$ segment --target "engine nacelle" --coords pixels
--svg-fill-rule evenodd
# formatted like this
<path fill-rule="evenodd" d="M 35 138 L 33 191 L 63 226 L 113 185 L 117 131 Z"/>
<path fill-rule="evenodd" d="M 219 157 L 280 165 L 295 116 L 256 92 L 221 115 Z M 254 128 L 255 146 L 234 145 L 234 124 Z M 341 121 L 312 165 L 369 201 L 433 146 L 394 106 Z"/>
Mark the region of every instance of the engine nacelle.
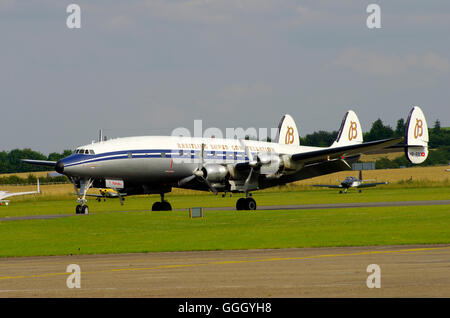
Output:
<path fill-rule="evenodd" d="M 202 169 L 204 178 L 211 182 L 221 182 L 225 180 L 229 173 L 227 168 L 225 166 L 217 164 L 206 164 Z"/>
<path fill-rule="evenodd" d="M 278 154 L 270 153 L 261 153 L 259 154 L 258 155 L 258 161 L 260 164 L 260 173 L 265 175 L 276 174 L 279 170 L 282 163 Z"/>

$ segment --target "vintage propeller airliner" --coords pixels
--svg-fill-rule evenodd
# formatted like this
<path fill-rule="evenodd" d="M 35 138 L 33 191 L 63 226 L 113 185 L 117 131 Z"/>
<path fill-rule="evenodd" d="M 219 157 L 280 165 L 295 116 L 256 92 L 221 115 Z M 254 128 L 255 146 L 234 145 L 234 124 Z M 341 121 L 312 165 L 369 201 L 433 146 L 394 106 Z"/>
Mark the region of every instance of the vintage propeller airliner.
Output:
<path fill-rule="evenodd" d="M 363 136 L 359 119 L 353 111 L 349 110 L 344 116 L 336 139 L 330 147 L 312 147 L 300 145 L 298 131 L 293 118 L 289 115 L 283 116 L 278 128 L 277 142 L 268 142 L 232 139 L 167 136 L 145 136 L 120 138 L 97 142 L 78 147 L 73 154 L 57 162 L 23 159 L 26 163 L 54 167 L 56 171 L 67 176 L 73 183 L 78 195 L 76 214 L 88 214 L 87 197 L 88 188 L 113 188 L 120 198 L 125 195 L 160 194 L 161 200 L 153 204 L 152 210 L 172 210 L 170 203 L 164 200 L 164 194 L 170 192 L 173 187 L 225 193 L 245 193 L 245 198 L 238 198 L 236 205 L 237 210 L 256 210 L 256 203 L 250 192 L 344 170 L 351 170 L 351 165 L 364 153 L 397 145 L 403 140 L 406 156 L 414 165 L 422 162 L 428 157 L 428 133 L 427 124 L 422 110 L 416 106 L 410 112 L 404 138 L 393 138 L 363 143 Z"/>

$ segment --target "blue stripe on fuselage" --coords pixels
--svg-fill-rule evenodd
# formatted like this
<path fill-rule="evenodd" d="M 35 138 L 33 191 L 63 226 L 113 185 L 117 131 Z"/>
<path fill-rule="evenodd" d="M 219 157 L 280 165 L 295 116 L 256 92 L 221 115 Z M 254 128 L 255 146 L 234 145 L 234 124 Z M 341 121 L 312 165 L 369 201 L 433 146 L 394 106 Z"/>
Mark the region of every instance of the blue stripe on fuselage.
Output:
<path fill-rule="evenodd" d="M 163 149 L 149 149 L 147 150 L 131 150 L 117 151 L 93 155 L 89 154 L 74 154 L 61 160 L 65 167 L 75 166 L 87 163 L 120 159 L 124 159 L 133 158 L 162 158 L 162 153 L 164 153 L 166 158 L 188 158 L 193 159 L 201 157 L 201 150 L 189 150 L 177 149 L 173 150 Z M 244 152 L 224 151 L 204 151 L 205 159 L 218 159 L 238 161 L 247 161 L 248 159 Z M 181 156 L 181 150 L 183 151 Z"/>

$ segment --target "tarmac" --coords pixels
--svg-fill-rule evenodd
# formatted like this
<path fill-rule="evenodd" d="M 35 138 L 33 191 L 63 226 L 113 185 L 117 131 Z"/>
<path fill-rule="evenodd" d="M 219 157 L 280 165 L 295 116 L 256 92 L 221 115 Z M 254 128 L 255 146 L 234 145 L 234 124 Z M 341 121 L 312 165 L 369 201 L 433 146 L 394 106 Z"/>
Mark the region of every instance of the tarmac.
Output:
<path fill-rule="evenodd" d="M 0 297 L 129 297 L 208 298 L 212 297 L 231 298 L 272 298 L 338 297 L 450 297 L 450 245 L 345 247 L 244 250 L 150 253 L 107 255 L 58 256 L 40 257 L 0 258 Z M 77 281 L 68 277 L 73 273 L 66 270 L 71 263 L 79 266 L 79 289 L 70 284 Z"/>

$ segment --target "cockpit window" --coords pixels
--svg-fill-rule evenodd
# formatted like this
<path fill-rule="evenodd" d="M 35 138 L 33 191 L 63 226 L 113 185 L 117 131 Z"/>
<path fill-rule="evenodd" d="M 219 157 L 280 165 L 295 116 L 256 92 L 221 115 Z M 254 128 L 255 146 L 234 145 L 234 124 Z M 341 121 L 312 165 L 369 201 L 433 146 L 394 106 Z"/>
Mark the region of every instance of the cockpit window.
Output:
<path fill-rule="evenodd" d="M 89 154 L 93 155 L 96 153 L 92 150 L 89 150 Z"/>

